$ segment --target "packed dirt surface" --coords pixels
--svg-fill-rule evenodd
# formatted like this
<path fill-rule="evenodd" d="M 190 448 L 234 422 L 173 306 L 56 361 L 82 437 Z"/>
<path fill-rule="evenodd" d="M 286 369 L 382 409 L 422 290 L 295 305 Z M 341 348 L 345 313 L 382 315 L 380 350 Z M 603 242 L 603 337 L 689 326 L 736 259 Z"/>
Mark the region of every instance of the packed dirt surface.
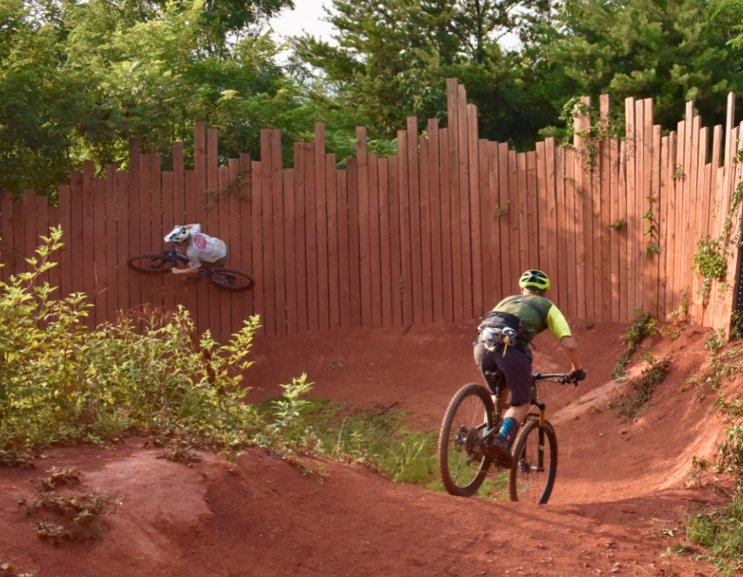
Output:
<path fill-rule="evenodd" d="M 232 464 L 206 453 L 201 461 L 185 464 L 162 458 L 163 450 L 147 446 L 142 439 L 131 439 L 110 448 L 72 447 L 50 450 L 33 461 L 34 468 L 0 468 L 0 566 L 0 576 L 33 575 L 38 577 L 193 576 L 407 577 L 532 575 L 541 577 L 597 575 L 668 576 L 715 575 L 711 566 L 672 551 L 686 544 L 681 524 L 688 515 L 711 511 L 726 499 L 708 477 L 690 484 L 693 457 L 711 459 L 725 427 L 713 407 L 715 395 L 692 375 L 700 375 L 708 354 L 704 347 L 709 331 L 686 327 L 677 339 L 657 337 L 642 345 L 657 358 L 668 357 L 672 370 L 636 421 L 626 422 L 608 404 L 631 385 L 612 381 L 611 374 L 623 350 L 626 325 L 575 327 L 588 378 L 578 388 L 555 385 L 543 394 L 558 437 L 560 461 L 556 485 L 548 506 L 461 498 L 388 481 L 361 466 L 305 458 L 301 468 L 259 450 L 250 450 Z M 398 409 L 408 413 L 412 429 L 436 431 L 449 399 L 462 384 L 480 380 L 472 358 L 473 325 L 469 324 L 331 334 L 310 338 L 256 338 L 252 366 L 247 377 L 253 402 L 280 395 L 280 384 L 305 371 L 314 385 L 311 396 L 330 399 L 350 408 Z M 54 467 L 77 467 L 81 484 L 57 492 L 98 492 L 119 502 L 96 531 L 97 540 L 40 539 L 36 534 L 37 515 L 24 515 L 39 478 Z M 536 340 L 535 369 L 560 372 L 568 367 L 563 354 L 547 334 Z M 629 370 L 637 376 L 644 366 L 640 352 Z"/>

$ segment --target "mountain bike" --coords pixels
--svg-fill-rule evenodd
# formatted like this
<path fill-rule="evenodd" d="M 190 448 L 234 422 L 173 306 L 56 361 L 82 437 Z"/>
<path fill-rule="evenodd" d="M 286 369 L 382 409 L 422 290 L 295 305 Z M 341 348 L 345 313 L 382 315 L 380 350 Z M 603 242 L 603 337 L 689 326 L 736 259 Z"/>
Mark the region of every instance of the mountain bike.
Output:
<path fill-rule="evenodd" d="M 131 269 L 148 274 L 161 274 L 169 272 L 173 267 L 184 268 L 188 265 L 188 257 L 174 248 L 158 254 L 142 254 L 134 256 L 128 259 L 127 264 Z M 184 282 L 197 282 L 202 279 L 222 289 L 233 291 L 248 291 L 255 285 L 252 277 L 246 273 L 229 269 L 201 267 L 198 277 L 185 279 Z"/>
<path fill-rule="evenodd" d="M 546 417 L 546 404 L 540 400 L 538 383 L 549 381 L 564 384 L 578 382 L 565 373 L 533 373 L 531 403 L 537 410 L 529 413 L 522 424 L 512 446 L 512 464 L 505 468 L 489 450 L 489 442 L 499 431 L 506 406 L 507 387 L 504 374 L 499 370 L 486 375 L 495 385 L 491 388 L 475 383 L 464 385 L 451 399 L 443 418 L 438 441 L 438 458 L 441 477 L 447 491 L 453 495 L 467 497 L 477 493 L 490 473 L 493 478 L 493 490 L 504 490 L 507 483 L 510 500 L 545 504 L 549 499 L 555 482 L 558 458 L 556 433 Z"/>

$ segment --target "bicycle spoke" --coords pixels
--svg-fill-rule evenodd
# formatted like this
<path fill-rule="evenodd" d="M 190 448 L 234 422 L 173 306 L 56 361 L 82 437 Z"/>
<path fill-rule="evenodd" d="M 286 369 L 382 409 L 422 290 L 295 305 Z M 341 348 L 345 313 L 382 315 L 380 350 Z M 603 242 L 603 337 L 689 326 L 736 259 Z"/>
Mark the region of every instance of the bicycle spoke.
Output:
<path fill-rule="evenodd" d="M 466 496 L 473 494 L 483 482 L 491 461 L 482 451 L 481 440 L 491 422 L 489 415 L 492 410 L 487 404 L 490 400 L 487 391 L 479 385 L 470 385 L 460 390 L 448 407 L 441 429 L 439 439 L 439 463 L 444 485 L 451 494 Z"/>

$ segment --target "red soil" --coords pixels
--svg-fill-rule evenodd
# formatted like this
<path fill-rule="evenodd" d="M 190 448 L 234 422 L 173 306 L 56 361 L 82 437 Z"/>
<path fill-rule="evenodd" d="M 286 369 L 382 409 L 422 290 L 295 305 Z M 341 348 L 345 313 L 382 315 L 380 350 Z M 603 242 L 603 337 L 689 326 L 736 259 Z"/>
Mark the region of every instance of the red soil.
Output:
<path fill-rule="evenodd" d="M 362 467 L 318 460 L 304 460 L 310 475 L 259 450 L 250 450 L 232 465 L 210 454 L 189 466 L 161 458 L 162 452 L 134 439 L 110 448 L 80 447 L 53 449 L 35 461 L 35 469 L 0 469 L 0 566 L 0 575 L 32 574 L 40 577 L 187 576 L 415 577 L 501 575 L 565 576 L 602 575 L 664 576 L 713 575 L 712 567 L 669 551 L 686 542 L 680 529 L 685 516 L 712 509 L 724 500 L 713 483 L 689 486 L 693 456 L 711 459 L 724 427 L 713 407 L 714 394 L 688 378 L 699 373 L 706 357 L 704 329 L 688 329 L 678 338 L 650 343 L 654 356 L 670 358 L 672 370 L 637 421 L 626 423 L 606 404 L 629 385 L 613 382 L 610 374 L 623 349 L 624 325 L 601 325 L 576 331 L 588 377 L 578 388 L 555 386 L 544 394 L 560 445 L 560 466 L 553 496 L 546 506 L 464 499 L 387 481 Z M 305 371 L 315 384 L 311 396 L 331 399 L 349 407 L 393 407 L 409 413 L 413 428 L 436 430 L 449 399 L 460 385 L 480 379 L 471 356 L 472 324 L 410 329 L 351 332 L 311 338 L 257 338 L 248 379 L 253 401 L 278 395 L 280 384 Z M 114 513 L 106 516 L 99 541 L 64 541 L 56 546 L 35 536 L 34 516 L 24 517 L 19 502 L 33 494 L 33 482 L 53 467 L 77 466 L 83 483 L 75 492 L 96 491 L 121 498 Z M 541 335 L 536 342 L 536 367 L 543 370 L 563 370 L 567 363 L 549 336 Z M 630 369 L 639 374 L 642 360 Z"/>

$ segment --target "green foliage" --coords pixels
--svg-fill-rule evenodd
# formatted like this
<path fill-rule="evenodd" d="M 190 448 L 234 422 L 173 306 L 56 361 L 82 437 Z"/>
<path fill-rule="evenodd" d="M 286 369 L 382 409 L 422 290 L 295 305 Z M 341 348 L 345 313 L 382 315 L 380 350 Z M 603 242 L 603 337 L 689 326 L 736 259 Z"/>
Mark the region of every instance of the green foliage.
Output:
<path fill-rule="evenodd" d="M 630 325 L 627 332 L 623 337 L 625 344 L 625 350 L 615 366 L 612 376 L 615 380 L 620 380 L 624 375 L 628 364 L 644 337 L 653 334 L 656 330 L 657 322 L 650 314 L 635 307 L 634 312 L 635 317 Z"/>
<path fill-rule="evenodd" d="M 656 388 L 665 378 L 670 370 L 670 362 L 667 358 L 659 361 L 651 359 L 650 363 L 642 372 L 639 378 L 632 382 L 632 394 L 623 396 L 611 403 L 611 407 L 619 407 L 620 411 L 620 415 L 630 420 L 635 418 L 642 409 L 650 400 Z"/>
<path fill-rule="evenodd" d="M 733 476 L 739 491 L 743 491 L 743 423 L 735 423 L 727 430 L 726 439 L 722 442 L 718 448 L 720 469 L 724 472 Z"/>
<path fill-rule="evenodd" d="M 730 576 L 740 574 L 743 568 L 743 493 L 739 490 L 732 502 L 728 507 L 709 514 L 699 514 L 691 518 L 687 523 L 686 534 L 693 542 L 708 548 L 712 553 L 706 557 L 716 566 L 721 575 Z"/>
<path fill-rule="evenodd" d="M 709 294 L 711 287 L 713 281 L 724 281 L 727 273 L 727 260 L 723 243 L 719 240 L 711 239 L 708 234 L 707 236 L 699 240 L 697 244 L 697 250 L 693 256 L 693 265 L 695 269 L 703 278 L 703 285 L 700 291 L 702 298 L 706 298 Z"/>
<path fill-rule="evenodd" d="M 7 455 L 19 454 L 38 446 L 72 440 L 101 441 L 132 431 L 224 449 L 240 449 L 263 427 L 253 408 L 242 401 L 246 390 L 241 384 L 253 338 L 261 323 L 256 315 L 245 321 L 243 327 L 225 344 L 215 343 L 208 331 L 198 338 L 188 312 L 183 307 L 170 314 L 150 310 L 136 317 L 123 315 L 117 322 L 89 330 L 84 323 L 89 307 L 79 293 L 58 300 L 52 296 L 56 289 L 41 281 L 41 275 L 55 264 L 49 258 L 61 245 L 61 229 L 52 229 L 36 252 L 38 256 L 27 259 L 32 270 L 12 276 L 9 281 L 0 283 L 0 451 Z"/>
<path fill-rule="evenodd" d="M 435 460 L 436 433 L 413 432 L 404 426 L 404 413 L 384 409 L 377 411 L 356 411 L 350 414 L 341 414 L 340 407 L 325 400 L 306 400 L 297 405 L 285 391 L 284 398 L 264 403 L 260 410 L 266 420 L 279 423 L 278 428 L 268 427 L 265 441 L 281 447 L 283 454 L 294 452 L 322 455 L 339 461 L 360 463 L 396 482 L 425 485 L 434 489 L 439 484 Z M 297 386 L 301 388 L 304 384 L 298 383 L 290 387 Z"/>

